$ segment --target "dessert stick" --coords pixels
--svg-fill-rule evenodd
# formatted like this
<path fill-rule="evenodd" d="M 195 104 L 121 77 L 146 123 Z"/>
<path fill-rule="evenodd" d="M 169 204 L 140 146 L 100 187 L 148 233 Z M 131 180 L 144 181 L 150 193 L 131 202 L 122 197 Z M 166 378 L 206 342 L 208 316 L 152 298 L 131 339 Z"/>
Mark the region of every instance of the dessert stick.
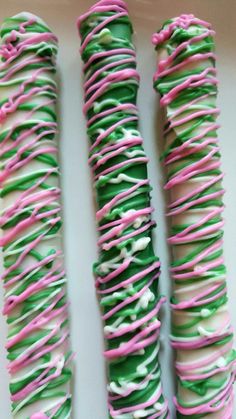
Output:
<path fill-rule="evenodd" d="M 220 166 L 220 151 L 217 135 L 219 110 L 216 105 L 218 81 L 216 77 L 214 33 L 210 24 L 190 15 L 183 15 L 167 21 L 159 32 L 154 34 L 152 39 L 158 53 L 158 62 L 157 71 L 154 77 L 154 86 L 161 96 L 160 104 L 164 109 L 166 117 L 164 132 L 165 141 L 163 159 L 167 174 L 165 189 L 169 191 L 168 217 L 171 221 L 171 233 L 168 240 L 173 252 L 173 262 L 170 270 L 173 281 L 172 314 L 172 344 L 176 351 L 176 370 L 178 386 L 175 402 L 178 418 L 232 419 L 233 384 L 235 376 L 235 352 L 233 348 L 233 332 L 228 311 L 226 281 L 226 271 L 223 258 L 223 224 L 222 213 L 224 208 L 222 199 L 224 192 L 222 185 L 223 175 Z"/>
<path fill-rule="evenodd" d="M 136 69 L 136 56 L 132 40 L 132 28 L 125 3 L 120 0 L 101 0 L 78 20 L 78 27 L 81 38 L 81 54 L 83 61 L 85 101 L 84 112 L 87 117 L 87 130 L 91 143 L 89 159 L 92 171 L 97 204 L 97 228 L 99 233 L 98 246 L 99 257 L 94 266 L 96 285 L 103 313 L 104 331 L 106 342 L 105 356 L 108 362 L 108 396 L 109 414 L 111 418 L 121 419 L 146 418 L 169 418 L 167 403 L 163 396 L 158 358 L 160 325 L 159 312 L 164 299 L 158 292 L 158 281 L 160 269 L 160 263 L 153 250 L 152 233 L 155 224 L 151 217 L 153 210 L 150 201 L 150 185 L 147 176 L 147 158 L 143 148 L 143 141 L 138 128 L 138 113 L 136 101 L 139 84 L 139 76 Z"/>
<path fill-rule="evenodd" d="M 13 417 L 19 419 L 69 419 L 71 415 L 71 394 L 70 390 L 71 370 L 71 353 L 69 343 L 68 314 L 68 304 L 66 300 L 66 279 L 63 263 L 61 236 L 62 223 L 60 202 L 59 171 L 57 156 L 57 118 L 56 113 L 57 87 L 55 78 L 57 47 L 57 39 L 44 22 L 36 16 L 24 12 L 5 20 L 1 28 L 0 65 L 0 190 L 1 210 L 0 223 L 2 234 L 0 241 L 3 254 L 4 271 L 2 277 L 5 294 L 3 312 L 7 317 L 8 335 L 6 346 L 8 353 L 12 410 Z"/>

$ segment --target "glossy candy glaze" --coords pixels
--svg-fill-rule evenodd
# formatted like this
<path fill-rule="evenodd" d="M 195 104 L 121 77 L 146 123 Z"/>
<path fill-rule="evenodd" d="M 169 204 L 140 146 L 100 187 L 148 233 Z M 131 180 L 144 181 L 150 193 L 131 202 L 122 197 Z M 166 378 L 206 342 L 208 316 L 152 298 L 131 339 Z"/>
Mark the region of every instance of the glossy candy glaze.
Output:
<path fill-rule="evenodd" d="M 150 202 L 150 187 L 147 175 L 147 159 L 142 145 L 143 141 L 138 128 L 138 112 L 136 104 L 136 98 L 139 85 L 139 76 L 136 70 L 136 57 L 131 38 L 132 29 L 125 3 L 119 0 L 113 1 L 104 0 L 99 2 L 77 21 L 81 38 L 81 55 L 84 62 L 84 80 L 85 99 L 84 112 L 87 117 L 87 128 L 91 143 L 89 160 L 92 170 L 98 210 L 96 214 L 99 237 L 98 242 L 99 258 L 94 267 L 97 291 L 103 311 L 104 333 L 106 340 L 105 356 L 108 361 L 108 401 L 110 417 L 118 419 L 149 418 L 168 418 L 167 404 L 163 397 L 160 376 L 160 369 L 158 361 L 160 322 L 158 315 L 164 299 L 158 294 L 159 260 L 154 253 L 152 243 L 152 230 L 155 224 L 151 219 L 152 209 Z"/>
<path fill-rule="evenodd" d="M 232 348 L 233 342 L 233 333 L 227 306 L 226 271 L 224 265 L 222 245 L 223 209 L 222 199 L 224 192 L 222 185 L 223 175 L 220 168 L 220 153 L 217 135 L 218 124 L 216 120 L 219 112 L 216 106 L 217 86 L 214 46 L 214 32 L 209 24 L 196 18 L 192 15 L 183 15 L 166 22 L 160 32 L 153 35 L 153 44 L 157 47 L 158 57 L 157 71 L 154 77 L 154 86 L 161 96 L 160 103 L 166 113 L 166 123 L 164 132 L 165 142 L 163 158 L 167 173 L 167 181 L 165 188 L 169 193 L 168 217 L 171 221 L 171 234 L 168 240 L 173 252 L 173 260 L 171 271 L 173 281 L 172 314 L 172 344 L 176 351 L 176 371 L 178 379 L 178 388 L 175 402 L 178 418 L 190 417 L 194 419 L 202 418 L 227 419 L 232 418 L 233 383 L 235 376 L 235 352 Z"/>
<path fill-rule="evenodd" d="M 5 20 L 1 28 L 0 65 L 0 186 L 1 208 L 0 224 L 2 231 L 1 243 L 3 254 L 4 271 L 2 277 L 5 293 L 3 313 L 7 316 L 8 334 L 6 347 L 8 352 L 8 368 L 10 375 L 10 387 L 13 417 L 19 419 L 67 419 L 71 418 L 71 398 L 69 382 L 71 378 L 68 319 L 65 284 L 66 280 L 63 264 L 63 258 L 61 242 L 61 225 L 60 189 L 58 185 L 59 170 L 57 156 L 57 121 L 55 108 L 57 96 L 57 88 L 55 79 L 57 47 L 57 39 L 42 20 L 28 13 L 22 13 Z"/>

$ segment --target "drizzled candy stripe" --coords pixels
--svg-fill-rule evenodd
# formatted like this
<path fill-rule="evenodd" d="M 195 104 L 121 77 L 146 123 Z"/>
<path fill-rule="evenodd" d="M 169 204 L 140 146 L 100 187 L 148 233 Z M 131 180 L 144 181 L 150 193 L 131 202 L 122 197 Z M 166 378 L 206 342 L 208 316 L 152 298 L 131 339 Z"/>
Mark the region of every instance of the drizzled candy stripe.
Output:
<path fill-rule="evenodd" d="M 159 311 L 164 299 L 158 294 L 159 260 L 154 254 L 152 242 L 152 230 L 155 225 L 151 218 L 153 209 L 150 203 L 150 187 L 147 175 L 147 158 L 143 149 L 143 142 L 138 127 L 138 112 L 136 104 L 136 98 L 139 85 L 139 76 L 136 70 L 136 59 L 134 47 L 131 39 L 132 29 L 125 3 L 120 0 L 102 0 L 92 7 L 89 12 L 79 18 L 78 25 L 81 38 L 81 53 L 83 61 L 85 98 L 84 112 L 87 117 L 87 128 L 91 143 L 89 160 L 92 170 L 97 203 L 97 214 L 99 259 L 94 268 L 97 290 L 103 311 L 104 331 L 107 345 L 105 356 L 108 361 L 108 401 L 110 418 L 122 419 L 145 418 L 169 418 L 167 404 L 162 393 L 158 357 L 160 324 Z"/>
<path fill-rule="evenodd" d="M 1 28 L 0 65 L 0 185 L 1 209 L 0 224 L 3 233 L 0 242 L 3 251 L 4 271 L 2 276 L 5 292 L 3 313 L 7 316 L 8 334 L 6 347 L 8 351 L 12 413 L 15 418 L 22 419 L 66 419 L 71 417 L 71 397 L 69 384 L 71 377 L 71 354 L 68 342 L 69 333 L 66 294 L 65 287 L 66 283 L 61 246 L 61 225 L 60 190 L 58 184 L 59 169 L 57 158 L 57 145 L 56 141 L 57 123 L 55 108 L 57 96 L 57 88 L 55 80 L 57 45 L 57 39 L 42 20 L 28 13 L 22 13 L 5 20 Z"/>
<path fill-rule="evenodd" d="M 216 106 L 217 86 L 214 46 L 214 32 L 209 24 L 196 18 L 192 15 L 183 15 L 166 22 L 160 32 L 153 35 L 153 42 L 157 49 L 159 58 L 157 71 L 154 77 L 154 86 L 161 96 L 160 103 L 166 114 L 166 123 L 164 132 L 165 144 L 163 159 L 167 173 L 167 182 L 164 188 L 169 191 L 169 204 L 168 215 L 171 220 L 171 234 L 168 241 L 173 251 L 173 262 L 171 268 L 171 273 L 173 280 L 173 297 L 171 302 L 173 313 L 171 344 L 176 350 L 176 371 L 178 379 L 178 389 L 175 401 L 178 418 L 190 417 L 194 419 L 205 418 L 232 419 L 233 386 L 235 365 L 235 352 L 232 348 L 233 338 L 227 303 L 226 274 L 222 251 L 223 221 L 222 217 L 223 205 L 222 173 L 220 167 L 220 154 L 217 136 L 219 110 Z"/>

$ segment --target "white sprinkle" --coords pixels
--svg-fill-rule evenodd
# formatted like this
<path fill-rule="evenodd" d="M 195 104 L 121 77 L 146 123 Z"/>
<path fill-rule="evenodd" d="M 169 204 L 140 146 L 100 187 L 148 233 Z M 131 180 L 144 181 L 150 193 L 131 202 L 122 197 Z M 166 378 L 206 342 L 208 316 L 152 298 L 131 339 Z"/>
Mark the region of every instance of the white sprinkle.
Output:
<path fill-rule="evenodd" d="M 225 367 L 227 363 L 226 362 L 225 358 L 221 357 L 217 360 L 216 366 L 220 368 Z"/>
<path fill-rule="evenodd" d="M 209 309 L 203 308 L 200 313 L 201 315 L 201 317 L 206 318 L 210 316 L 211 315 L 211 311 Z"/>

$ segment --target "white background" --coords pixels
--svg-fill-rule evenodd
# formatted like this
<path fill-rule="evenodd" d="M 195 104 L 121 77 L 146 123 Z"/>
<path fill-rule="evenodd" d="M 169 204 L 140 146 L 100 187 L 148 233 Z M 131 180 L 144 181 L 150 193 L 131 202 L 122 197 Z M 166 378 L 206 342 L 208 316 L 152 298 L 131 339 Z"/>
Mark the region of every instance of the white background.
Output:
<path fill-rule="evenodd" d="M 29 11 L 42 17 L 50 26 L 59 38 L 60 44 L 58 64 L 61 82 L 60 93 L 61 132 L 60 147 L 65 228 L 64 240 L 71 306 L 72 345 L 77 354 L 76 358 L 74 392 L 74 410 L 73 419 L 107 419 L 104 361 L 102 355 L 103 346 L 102 329 L 99 310 L 94 288 L 94 281 L 91 269 L 96 257 L 96 235 L 90 173 L 87 163 L 87 140 L 82 109 L 83 98 L 82 87 L 81 61 L 78 53 L 79 41 L 75 24 L 77 16 L 86 11 L 93 1 L 87 0 L 0 0 L 0 21 L 21 11 Z M 155 247 L 162 263 L 162 272 L 160 286 L 162 293 L 170 295 L 170 280 L 168 274 L 168 250 L 166 244 L 166 228 L 164 214 L 165 201 L 162 192 L 163 178 L 159 160 L 158 145 L 162 140 L 158 126 L 158 98 L 152 88 L 152 79 L 155 68 L 156 55 L 150 41 L 151 34 L 160 27 L 165 20 L 183 13 L 192 13 L 201 18 L 211 22 L 216 33 L 219 81 L 219 105 L 221 109 L 220 123 L 223 125 L 219 132 L 222 154 L 223 169 L 225 173 L 225 220 L 225 257 L 228 270 L 228 283 L 230 306 L 233 323 L 236 330 L 236 145 L 236 0 L 127 0 L 135 31 L 135 39 L 138 57 L 138 67 L 141 77 L 139 101 L 141 125 L 146 153 L 150 157 L 149 174 L 153 188 L 153 204 L 156 209 L 154 216 L 158 223 L 158 227 L 154 234 Z M 164 391 L 170 402 L 173 394 L 171 354 L 168 341 L 169 325 L 169 315 L 166 307 L 162 314 L 162 351 L 161 355 Z M 0 315 L 0 419 L 11 419 L 4 346 L 6 331 L 4 319 Z M 2 306 L 2 295 L 0 295 L 0 306 Z M 233 417 L 236 418 L 236 408 Z"/>

